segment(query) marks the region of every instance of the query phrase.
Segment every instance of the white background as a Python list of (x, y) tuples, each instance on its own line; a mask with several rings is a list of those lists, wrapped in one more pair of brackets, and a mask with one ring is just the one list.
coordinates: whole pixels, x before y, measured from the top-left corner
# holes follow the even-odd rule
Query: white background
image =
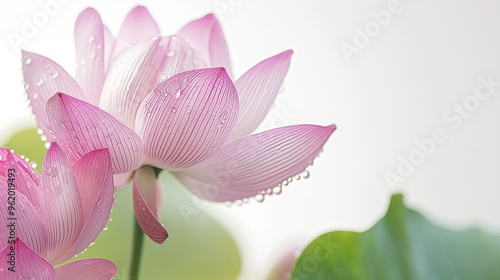
[[(324, 147), (324, 151), (315, 163), (309, 180), (291, 183), (280, 197), (268, 197), (262, 205), (254, 201), (242, 207), (227, 207), (216, 205), (202, 208), (216, 213), (236, 236), (245, 260), (241, 279), (260, 279), (288, 251), (302, 247), (321, 233), (335, 229), (364, 230), (373, 225), (385, 212), (391, 192), (400, 191), (406, 195), (407, 204), (423, 213), (431, 220), (453, 228), (479, 227), (494, 232), (500, 232), (500, 171), (500, 86), (489, 98), (480, 101), (459, 128), (453, 128), (453, 123), (443, 119), (443, 114), (457, 104), (472, 100), (480, 76), (500, 82), (500, 5), (495, 1), (420, 1), (400, 0), (398, 14), (393, 14), (387, 26), (373, 29), (370, 44), (351, 56), (350, 64), (340, 47), (343, 42), (355, 46), (356, 28), (364, 29), (373, 19), (372, 11), (386, 9), (391, 1), (288, 1), (284, 0), (152, 1), (143, 0), (140, 4), (146, 5), (158, 22), (163, 34), (172, 34), (189, 20), (215, 11), (225, 31), (237, 76), (264, 58), (287, 49), (295, 51), (284, 88), (262, 129), (298, 123), (337, 124), (338, 129)], [(48, 56), (72, 73), (74, 59), (73, 30), (76, 17), (87, 5), (96, 8), (115, 36), (126, 13), (138, 3), (134, 1), (67, 1), (26, 43), (16, 48), (9, 41), (9, 36), (22, 34), (23, 18), (33, 21), (32, 17), (43, 10), (39, 1), (25, 0), (0, 4), (0, 141), (4, 141), (15, 129), (32, 126), (24, 99), (19, 47)], [(443, 129), (447, 141), (436, 145), (435, 151), (400, 184), (390, 187), (385, 178), (386, 171), (396, 173), (401, 157), (407, 158), (418, 149), (414, 141), (431, 137), (433, 129)]]

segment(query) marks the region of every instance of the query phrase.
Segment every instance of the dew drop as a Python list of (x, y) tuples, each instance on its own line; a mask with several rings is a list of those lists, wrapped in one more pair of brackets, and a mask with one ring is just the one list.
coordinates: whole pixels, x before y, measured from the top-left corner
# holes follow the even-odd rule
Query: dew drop
[(28, 91), (30, 87), (28, 83), (27, 82), (24, 86), (25, 90)]
[(171, 112), (174, 113), (177, 111), (177, 108), (174, 106), (171, 107)]
[(179, 91), (178, 89), (174, 97), (176, 98), (174, 99), (178, 99), (180, 97), (181, 93), (180, 89)]
[(56, 177), (58, 174), (58, 169), (54, 166), (46, 169), (45, 168), (45, 173), (47, 176)]
[(38, 93), (34, 92), (33, 95), (33, 99), (37, 99), (39, 97)]
[(308, 179), (310, 176), (310, 172), (308, 170), (304, 170), (302, 173), (302, 177), (305, 179)]
[(222, 123), (226, 123), (224, 122), (226, 121), (228, 117), (226, 113), (225, 113), (220, 116), (220, 120)]
[(62, 193), (62, 189), (60, 183), (60, 182), (58, 179), (54, 184), (50, 190), (50, 192), (51, 192), (53, 196), (60, 196)]
[(52, 65), (48, 65), (46, 68), (52, 78), (57, 78), (59, 74), (59, 73)]
[(24, 63), (27, 65), (31, 64), (32, 60), (32, 58), (28, 56), (28, 58), (27, 56), (24, 60)]
[(101, 44), (97, 44), (96, 46), (98, 49), (102, 48), (102, 45)]
[(277, 186), (272, 189), (273, 194), (277, 195), (281, 194), (283, 189), (281, 184)]
[(101, 212), (102, 211), (102, 207), (103, 201), (102, 199), (99, 199), (97, 203), (98, 212)]
[(43, 84), (44, 82), (42, 78), (40, 77), (36, 80), (35, 84), (38, 86), (44, 85)]
[(170, 50), (167, 52), (167, 56), (169, 57), (173, 57), (176, 53), (175, 50)]
[(257, 202), (262, 203), (265, 199), (265, 195), (264, 195), (260, 193), (256, 195), (255, 194), (254, 198)]
[(88, 37), (88, 42), (91, 43), (95, 41), (95, 37), (92, 35)]

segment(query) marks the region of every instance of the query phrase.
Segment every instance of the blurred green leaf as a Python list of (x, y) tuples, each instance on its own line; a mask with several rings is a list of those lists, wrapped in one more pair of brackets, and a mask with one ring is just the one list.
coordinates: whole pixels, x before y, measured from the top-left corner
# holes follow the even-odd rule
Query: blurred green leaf
[(41, 140), (40, 136), (37, 132), (36, 128), (31, 128), (19, 132), (15, 134), (2, 146), (13, 150), (19, 155), (24, 155), (37, 164), (37, 169), (40, 173), (44, 157), (47, 150), (44, 146), (44, 142)]
[(314, 279), (418, 279), (440, 279), (444, 280), (473, 279), (499, 279), (500, 271), (500, 236), (489, 235), (476, 230), (457, 232), (442, 229), (431, 224), (416, 212), (404, 207), (402, 195), (393, 195), (387, 214), (374, 227), (367, 231), (362, 233), (343, 231), (330, 232), (319, 237), (309, 244), (297, 261), (291, 280)]
[[(241, 258), (236, 244), (228, 232), (202, 209), (205, 202), (199, 201), (169, 173), (163, 172), (159, 175), (165, 187), (162, 193), (163, 199), (163, 220), (169, 233), (168, 239), (160, 246), (145, 236), (140, 279), (215, 279), (220, 280), (237, 278), (241, 269)], [(95, 241), (95, 245), (87, 248), (86, 252), (71, 260), (95, 257), (110, 259), (118, 266), (119, 271), (115, 279), (120, 280), (128, 280), (128, 263), (130, 259), (133, 223), (133, 211), (131, 186), (117, 191), (116, 203), (111, 214), (112, 221), (108, 222), (108, 229), (102, 232)], [(20, 132), (10, 139), (5, 146), (14, 149), (16, 153), (24, 155), (32, 160), (36, 161), (40, 170), (46, 150), (35, 129)]]

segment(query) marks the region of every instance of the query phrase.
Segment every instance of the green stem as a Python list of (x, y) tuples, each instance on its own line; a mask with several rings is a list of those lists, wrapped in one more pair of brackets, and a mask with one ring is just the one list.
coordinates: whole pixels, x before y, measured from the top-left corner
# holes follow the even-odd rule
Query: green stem
[(129, 279), (131, 280), (135, 280), (139, 279), (140, 266), (141, 262), (142, 253), (143, 249), (144, 233), (137, 222), (137, 221), (134, 215), (134, 224), (133, 237), (132, 252), (131, 257)]

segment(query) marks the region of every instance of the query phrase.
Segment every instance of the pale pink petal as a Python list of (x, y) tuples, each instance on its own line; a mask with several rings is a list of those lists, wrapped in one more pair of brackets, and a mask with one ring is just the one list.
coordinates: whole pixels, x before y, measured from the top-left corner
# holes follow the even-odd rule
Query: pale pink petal
[(59, 93), (49, 100), (47, 106), (47, 115), (55, 136), (60, 146), (65, 152), (72, 163), (76, 162), (83, 155), (91, 151), (99, 149), (107, 148), (110, 152), (113, 165), (113, 173), (122, 173), (131, 171), (137, 168), (142, 161), (144, 150), (142, 141), (138, 135), (106, 112), (90, 104), (61, 93)]
[(109, 260), (96, 258), (91, 258), (87, 259), (84, 259), (71, 262), (57, 268), (56, 269), (56, 280), (95, 280), (97, 279), (102, 280), (106, 280), (113, 279), (117, 272), (117, 268), (115, 264)]
[(96, 105), (98, 102), (105, 76), (104, 62), (105, 46), (103, 25), (99, 13), (92, 8), (86, 8), (79, 16), (76, 22), (75, 29), (76, 68), (75, 78), (78, 82), (82, 89), (86, 94), (90, 103)]
[(262, 121), (269, 111), (278, 93), (285, 76), (289, 68), (292, 51), (288, 50), (277, 55), (269, 58), (259, 63), (245, 73), (236, 81), (235, 86), (237, 90), (240, 103), (240, 111), (235, 129), (231, 135), (229, 141), (245, 136), (253, 132)]
[(125, 172), (127, 173), (122, 173), (113, 175), (113, 178), (114, 184), (117, 189), (121, 189), (125, 187), (131, 179), (133, 172)]
[(144, 41), (156, 36), (160, 36), (160, 32), (158, 26), (156, 22), (152, 17), (147, 8), (141, 6), (137, 6), (127, 15), (122, 25), (118, 36), (116, 39), (113, 57), (117, 55), (120, 51), (124, 49), (130, 44), (134, 44), (138, 41)]
[(67, 254), (66, 258), (70, 258), (84, 250), (92, 242), (93, 242), (105, 226), (108, 220), (114, 200), (114, 191), (111, 160), (108, 150), (104, 149), (91, 152), (83, 157), (73, 165), (78, 184), (78, 188), (83, 207), (83, 211), (84, 223), (77, 239), (73, 247)]
[[(45, 254), (47, 249), (45, 237), (46, 238), (43, 222), (44, 217), (40, 211), (40, 208), (35, 207), (27, 198), (26, 196), (16, 189), (22, 187), (22, 184), (17, 180), (22, 175), (18, 173), (18, 177), (13, 181), (15, 194), (12, 192), (13, 188), (8, 188), (9, 181), (7, 180), (0, 179), (0, 197), (6, 203), (2, 203), (3, 208), (0, 212), (0, 219), (5, 223), (0, 229), (0, 236), (5, 237), (0, 239), (0, 247), (4, 247), (15, 238), (16, 235), (24, 239), (33, 249), (41, 254)], [(11, 230), (13, 229), (15, 234), (11, 236)], [(15, 205), (8, 205), (14, 201)], [(36, 185), (31, 188), (38, 188)], [(12, 210), (8, 206), (13, 206)]]
[(71, 248), (80, 232), (83, 223), (82, 206), (76, 179), (72, 169), (66, 157), (56, 142), (53, 142), (48, 150), (44, 160), (41, 178), (41, 185), (44, 205), (42, 206), (44, 219), (46, 228), (48, 252), (45, 256), (53, 263), (57, 263), (61, 261), (62, 254)]
[[(73, 167), (77, 181), (79, 192), (82, 204), (82, 212), (84, 219), (87, 219), (95, 208), (101, 210), (98, 212), (101, 212), (103, 204), (112, 203), (113, 184), (112, 165), (109, 153), (107, 149), (102, 149), (89, 152), (72, 165)], [(103, 193), (108, 196), (103, 197)], [(94, 222), (98, 223), (100, 221), (96, 220)], [(97, 203), (99, 207), (96, 207)]]
[(135, 118), (139, 104), (158, 81), (161, 69), (163, 68), (166, 58), (166, 45), (161, 38), (155, 38), (145, 42), (134, 46), (123, 51), (118, 57), (114, 58), (111, 64), (102, 90), (99, 107), (108, 112), (131, 129), (134, 129)]
[(136, 126), (138, 133), (144, 139), (146, 156), (151, 160), (151, 164), (164, 169), (175, 170), (188, 167), (202, 161), (217, 149), (225, 142), (232, 130), (236, 121), (238, 110), (238, 100), (236, 91), (232, 82), (223, 68), (212, 68), (187, 71), (174, 76), (155, 87), (142, 102), (138, 111)]
[(114, 50), (115, 41), (112, 34), (109, 30), (105, 25), (103, 25), (104, 29), (104, 62), (105, 72), (107, 72), (109, 68), (110, 63), (112, 59), (113, 50)]
[(164, 242), (168, 236), (168, 233), (158, 220), (157, 203), (158, 185), (155, 176), (153, 168), (149, 166), (143, 166), (135, 172), (133, 186), (133, 202), (135, 215), (138, 223), (144, 232), (146, 234), (155, 242), (160, 244)]
[[(295, 125), (271, 130), (241, 138), (225, 146), (201, 163), (193, 167), (182, 171), (196, 181), (183, 180), (188, 188), (196, 194), (206, 199), (214, 201), (231, 201), (246, 198), (275, 187), (291, 177), (303, 171), (319, 153), (327, 140), (336, 128), (333, 124), (327, 127), (312, 125)], [(195, 181), (206, 183), (201, 185)], [(181, 176), (181, 180), (186, 179)]]
[(204, 17), (193, 21), (184, 26), (177, 34), (181, 36), (186, 37), (195, 48), (201, 52), (203, 60), (207, 62), (210, 67), (216, 67), (220, 66), (224, 67), (231, 77), (232, 75), (232, 69), (230, 57), (226, 41), (221, 26), (216, 18), (213, 14), (209, 14)]
[(159, 81), (161, 82), (174, 75), (182, 72), (194, 69), (205, 68), (206, 65), (202, 58), (200, 53), (190, 45), (184, 37), (178, 36), (173, 36), (167, 37), (164, 40), (167, 45), (166, 53), (167, 57), (166, 62), (160, 74)]
[(49, 141), (53, 140), (49, 132), (48, 124), (46, 118), (46, 101), (58, 91), (64, 92), (82, 100), (87, 100), (85, 94), (75, 80), (61, 67), (56, 63), (48, 58), (34, 53), (23, 51), (23, 73), (26, 92), (31, 105), (32, 111), (36, 119), (37, 123)]
[[(0, 279), (6, 280), (31, 279), (55, 279), (56, 273), (52, 264), (24, 243), (20, 238), (16, 238), (14, 244), (9, 244), (0, 251)], [(11, 266), (9, 253), (11, 253), (12, 248), (16, 259), (15, 264)]]

